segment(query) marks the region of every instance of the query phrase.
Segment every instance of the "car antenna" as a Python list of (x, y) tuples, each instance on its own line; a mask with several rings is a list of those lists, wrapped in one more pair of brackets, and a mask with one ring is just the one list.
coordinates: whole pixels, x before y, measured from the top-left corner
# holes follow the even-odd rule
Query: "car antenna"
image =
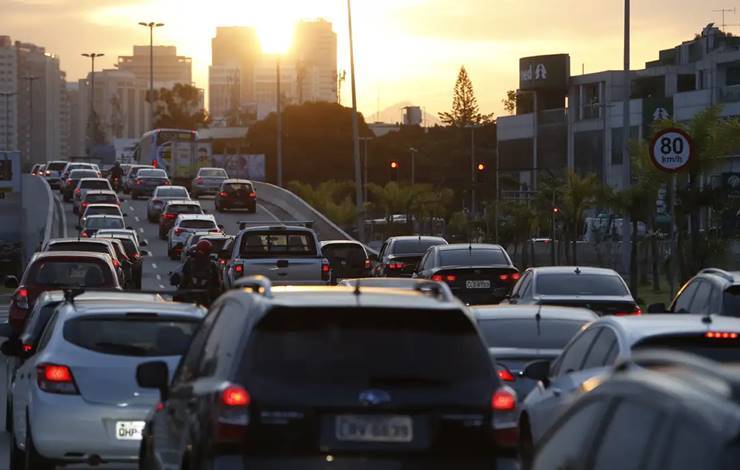
[(541, 336), (541, 318), (542, 320), (541, 313), (542, 307), (541, 303), (538, 307), (537, 313), (536, 313), (535, 317), (537, 329), (537, 337)]
[(354, 294), (357, 298), (358, 297), (361, 295), (360, 284), (360, 280), (358, 279), (355, 284)]
[(581, 271), (579, 267), (576, 267), (574, 272), (576, 273), (574, 274), (578, 274), (577, 275), (581, 273)]
[(712, 318), (711, 314), (708, 313), (702, 317), (701, 321), (705, 324), (712, 324), (713, 321)]

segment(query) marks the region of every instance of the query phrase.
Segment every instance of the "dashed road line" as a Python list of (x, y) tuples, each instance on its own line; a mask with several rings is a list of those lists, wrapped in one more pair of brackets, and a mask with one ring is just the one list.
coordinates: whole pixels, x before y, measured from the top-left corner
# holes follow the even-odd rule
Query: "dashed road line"
[(159, 288), (161, 289), (165, 289), (165, 286), (163, 284), (159, 284)]
[(139, 228), (140, 233), (143, 234), (144, 234), (144, 230), (143, 228)]
[(134, 217), (134, 218), (137, 223), (141, 222), (140, 218), (137, 216)]
[(157, 264), (153, 263), (151, 265), (154, 270), (157, 270), (158, 269)]
[(159, 274), (157, 274), (156, 277), (157, 280), (160, 281), (162, 280), (162, 276)]
[(257, 204), (257, 206), (267, 213), (270, 216), (276, 221), (280, 221), (280, 219), (271, 211), (261, 204)]

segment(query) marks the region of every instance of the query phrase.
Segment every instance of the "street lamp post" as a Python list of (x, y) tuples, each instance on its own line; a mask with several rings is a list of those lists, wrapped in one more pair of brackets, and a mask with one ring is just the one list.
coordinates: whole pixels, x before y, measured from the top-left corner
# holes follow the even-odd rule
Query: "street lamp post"
[(89, 144), (88, 153), (90, 151), (95, 143), (95, 134), (96, 130), (94, 126), (95, 124), (95, 107), (94, 103), (95, 99), (95, 59), (105, 55), (102, 53), (98, 53), (92, 52), (90, 53), (82, 53), (81, 56), (91, 59), (90, 90), (89, 99), (90, 103), (88, 120)]
[(282, 115), (281, 92), (281, 67), (280, 54), (277, 54), (276, 59), (276, 97), (277, 131), (276, 130), (277, 138), (277, 185), (283, 187), (283, 144)]
[(357, 213), (357, 228), (358, 238), (364, 242), (364, 204), (362, 187), (362, 180), (360, 159), (359, 136), (359, 127), (357, 113), (356, 80), (354, 57), (351, 5), (351, 0), (347, 0), (348, 23), (349, 29), (350, 62), (351, 74), (352, 116), (353, 146), (353, 156), (355, 172), (356, 199)]
[[(623, 183), (625, 192), (631, 184), (631, 167), (629, 147), (630, 131), (630, 107), (631, 91), (630, 56), (630, 0), (624, 0), (624, 89), (623, 112), (622, 145)], [(625, 274), (629, 277), (630, 287), (636, 286), (636, 280), (631, 278), (631, 235), (630, 226), (631, 224), (629, 215), (626, 211), (623, 216), (622, 239), (622, 258)]]
[(4, 149), (6, 152), (10, 151), (10, 97), (14, 96), (18, 93), (14, 92), (1, 92), (0, 95), (4, 97), (5, 101), (5, 142)]
[(368, 169), (369, 165), (368, 161), (369, 155), (368, 142), (373, 139), (370, 137), (360, 137), (359, 139), (364, 143), (363, 160), (363, 173), (362, 177), (363, 183), (363, 197), (366, 202), (368, 199)]
[(411, 157), (411, 186), (415, 185), (415, 157), (418, 152), (419, 151), (415, 148), (411, 147), (409, 149)]
[(33, 130), (33, 99), (32, 86), (33, 82), (41, 78), (42, 77), (37, 76), (27, 75), (20, 78), (28, 82), (29, 106), (29, 121), (28, 130), (27, 153), (29, 162), (33, 162), (32, 153), (33, 148), (32, 144)]
[(150, 32), (150, 77), (149, 92), (150, 114), (150, 128), (154, 128), (154, 70), (153, 47), (153, 29), (159, 27), (163, 27), (165, 23), (147, 22), (139, 22), (139, 25), (149, 28)]

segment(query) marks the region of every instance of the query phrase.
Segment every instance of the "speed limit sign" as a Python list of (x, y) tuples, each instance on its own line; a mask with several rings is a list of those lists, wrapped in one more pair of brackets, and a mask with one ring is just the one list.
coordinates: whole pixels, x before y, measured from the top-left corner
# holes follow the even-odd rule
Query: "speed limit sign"
[(658, 132), (653, 139), (650, 148), (650, 156), (653, 163), (658, 169), (665, 172), (674, 173), (678, 172), (685, 168), (690, 162), (692, 155), (692, 141), (689, 135), (684, 130), (675, 128), (669, 128)]

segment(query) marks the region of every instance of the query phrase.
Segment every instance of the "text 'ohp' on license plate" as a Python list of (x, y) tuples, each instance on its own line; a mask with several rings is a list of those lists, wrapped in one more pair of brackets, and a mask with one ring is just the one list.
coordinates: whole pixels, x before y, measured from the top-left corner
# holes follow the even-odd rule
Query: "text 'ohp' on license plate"
[(394, 416), (382, 415), (372, 416), (350, 415), (343, 415), (335, 417), (335, 435), (337, 440), (349, 442), (390, 443), (407, 443), (413, 441), (413, 421), (411, 417), (405, 416)]
[(143, 431), (145, 425), (145, 421), (117, 421), (115, 427), (116, 440), (141, 440)]
[(469, 289), (490, 289), (491, 287), (491, 281), (489, 280), (468, 280), (470, 281), (466, 281), (466, 288)]

